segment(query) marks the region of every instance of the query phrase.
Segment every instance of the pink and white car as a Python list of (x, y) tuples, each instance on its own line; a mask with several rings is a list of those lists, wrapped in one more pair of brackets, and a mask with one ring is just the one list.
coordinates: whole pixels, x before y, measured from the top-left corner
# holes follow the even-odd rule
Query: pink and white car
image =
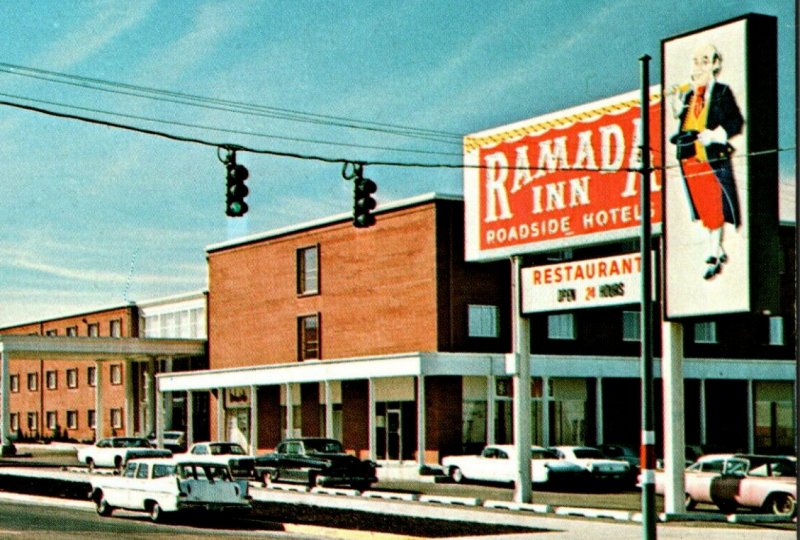
[[(797, 478), (796, 458), (787, 456), (774, 456), (747, 454), (710, 454), (701, 457), (685, 470), (686, 508), (692, 510), (698, 502), (715, 504), (722, 512), (731, 513), (739, 507), (756, 509), (764, 512), (788, 517), (794, 515), (796, 510)], [(656, 472), (656, 493), (664, 494), (665, 480), (662, 472)]]

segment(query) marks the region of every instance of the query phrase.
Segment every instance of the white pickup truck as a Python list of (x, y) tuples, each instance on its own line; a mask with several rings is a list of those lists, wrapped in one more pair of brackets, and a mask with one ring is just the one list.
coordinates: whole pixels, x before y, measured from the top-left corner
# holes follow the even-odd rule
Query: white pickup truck
[(247, 480), (235, 480), (225, 464), (201, 462), (179, 462), (166, 458), (147, 458), (128, 461), (122, 476), (97, 475), (92, 477), (90, 498), (95, 502), (97, 513), (102, 516), (108, 516), (117, 508), (131, 510), (146, 511), (153, 522), (162, 521), (166, 515), (181, 511), (197, 510), (234, 511), (245, 512), (250, 510), (252, 505)]

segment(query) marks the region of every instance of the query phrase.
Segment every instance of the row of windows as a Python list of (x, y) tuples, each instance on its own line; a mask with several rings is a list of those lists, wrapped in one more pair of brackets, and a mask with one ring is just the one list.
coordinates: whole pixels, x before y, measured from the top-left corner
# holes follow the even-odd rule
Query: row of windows
[[(122, 337), (122, 319), (117, 319), (110, 321), (109, 334), (110, 337)], [(100, 323), (87, 323), (87, 335), (90, 337), (100, 337)], [(65, 328), (66, 336), (70, 337), (74, 337), (78, 336), (78, 326), (76, 325)], [(45, 336), (58, 336), (58, 329), (52, 329), (45, 331)]]
[[(66, 410), (66, 425), (62, 427), (59, 423), (59, 415), (58, 411), (46, 411), (45, 416), (46, 422), (44, 428), (54, 430), (64, 428), (72, 430), (79, 429), (79, 414), (77, 410)], [(121, 408), (114, 408), (110, 410), (110, 418), (112, 428), (119, 429), (123, 428), (123, 412)], [(27, 430), (30, 432), (38, 432), (38, 425), (39, 417), (36, 411), (27, 412)], [(96, 426), (96, 414), (94, 409), (86, 410), (86, 424), (89, 429), (94, 429)], [(20, 430), (20, 413), (10, 413), (10, 429), (15, 432)]]
[[(46, 388), (50, 390), (54, 390), (58, 388), (58, 371), (54, 370), (46, 370), (44, 376)], [(66, 370), (66, 382), (67, 388), (77, 388), (79, 385), (79, 372), (78, 368), (71, 368)], [(110, 367), (110, 382), (113, 386), (122, 384), (122, 368), (121, 364), (112, 364)], [(30, 391), (39, 391), (39, 372), (29, 372), (27, 375), (27, 389)], [(97, 376), (96, 366), (89, 366), (86, 370), (86, 384), (91, 387), (96, 386)], [(20, 374), (11, 374), (9, 377), (10, 392), (15, 393), (20, 391)]]
[[(574, 314), (570, 313), (548, 315), (548, 338), (556, 340), (576, 340), (576, 328)], [(623, 318), (622, 337), (623, 341), (641, 341), (641, 317), (639, 311), (625, 311), (621, 314)], [(718, 343), (716, 321), (702, 321), (694, 323), (694, 342), (701, 344), (713, 344)], [(774, 316), (769, 318), (769, 332), (768, 345), (784, 346), (784, 332), (783, 317)]]
[(147, 338), (203, 338), (207, 335), (205, 324), (205, 312), (203, 308), (193, 308), (184, 310), (145, 316), (141, 320), (141, 326), (143, 330), (143, 335)]

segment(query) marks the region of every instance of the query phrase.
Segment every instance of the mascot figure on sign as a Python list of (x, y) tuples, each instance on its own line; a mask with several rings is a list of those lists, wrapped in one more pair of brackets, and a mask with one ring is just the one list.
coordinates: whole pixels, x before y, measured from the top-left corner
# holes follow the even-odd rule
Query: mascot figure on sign
[(733, 149), (728, 140), (742, 132), (744, 120), (730, 87), (717, 80), (723, 60), (714, 45), (702, 45), (694, 51), (692, 60), (691, 83), (674, 86), (671, 90), (673, 115), (679, 120), (679, 131), (669, 139), (677, 148), (677, 156), (688, 196), (691, 216), (694, 221), (699, 221), (708, 232), (708, 249), (705, 261), (706, 267), (703, 277), (708, 281), (720, 273), (729, 256), (723, 247), (724, 227), (727, 222), (736, 230), (741, 224), (739, 202), (731, 159)]

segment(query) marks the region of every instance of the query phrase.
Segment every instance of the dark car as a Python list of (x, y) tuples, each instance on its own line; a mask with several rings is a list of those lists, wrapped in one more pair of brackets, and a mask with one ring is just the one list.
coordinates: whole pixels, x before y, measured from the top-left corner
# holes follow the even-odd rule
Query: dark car
[(343, 446), (337, 439), (304, 437), (288, 439), (281, 442), (273, 453), (260, 456), (255, 459), (255, 475), (267, 486), (276, 481), (306, 483), (312, 486), (348, 485), (362, 491), (368, 489), (373, 483), (377, 482), (375, 461), (362, 460), (345, 452)]

